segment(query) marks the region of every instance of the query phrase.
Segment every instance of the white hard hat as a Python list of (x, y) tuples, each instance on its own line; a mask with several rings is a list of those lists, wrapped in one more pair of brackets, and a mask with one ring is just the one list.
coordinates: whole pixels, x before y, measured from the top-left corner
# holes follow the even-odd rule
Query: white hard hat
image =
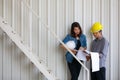
[(68, 48), (73, 49), (75, 48), (75, 42), (73, 41), (68, 41), (66, 44)]

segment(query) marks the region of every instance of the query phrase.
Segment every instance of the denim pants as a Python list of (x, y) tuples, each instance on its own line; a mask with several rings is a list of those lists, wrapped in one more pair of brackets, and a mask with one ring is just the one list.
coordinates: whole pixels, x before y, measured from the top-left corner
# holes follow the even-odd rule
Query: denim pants
[(71, 80), (78, 80), (79, 75), (81, 68), (81, 63), (80, 65), (78, 61), (74, 59), (72, 63), (69, 63), (68, 61), (68, 65), (71, 75)]
[(94, 72), (91, 71), (91, 80), (106, 80), (106, 74), (105, 76), (106, 72), (106, 68), (105, 67), (101, 67), (103, 68), (100, 68), (100, 71)]

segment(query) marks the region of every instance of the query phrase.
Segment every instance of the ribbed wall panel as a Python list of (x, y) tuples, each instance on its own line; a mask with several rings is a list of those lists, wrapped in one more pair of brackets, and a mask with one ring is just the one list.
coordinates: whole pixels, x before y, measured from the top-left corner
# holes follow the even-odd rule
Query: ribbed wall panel
[[(119, 27), (120, 25), (120, 1), (118, 0), (23, 0), (28, 3), (33, 10), (40, 16), (39, 20), (36, 15), (31, 12), (30, 11), (20, 0), (0, 0), (0, 16), (2, 16), (15, 30), (22, 38), (21, 39), (23, 40), (23, 44), (37, 55), (48, 68), (52, 70), (52, 73), (56, 75), (61, 80), (70, 80), (70, 72), (69, 72), (65, 58), (65, 51), (59, 47), (59, 42), (53, 37), (49, 31), (47, 31), (45, 27), (48, 25), (48, 27), (58, 35), (61, 40), (65, 37), (65, 35), (69, 33), (72, 22), (77, 21), (79, 22), (82, 28), (84, 33), (87, 37), (88, 49), (90, 48), (90, 44), (93, 37), (89, 31), (91, 26), (94, 22), (98, 21), (102, 23), (104, 27), (103, 33), (104, 35), (110, 43), (109, 52), (107, 58), (106, 66), (107, 68), (107, 80), (119, 80), (120, 78), (120, 68), (119, 70), (120, 64), (120, 49), (119, 51), (120, 45), (120, 41), (119, 43), (120, 37)], [(36, 68), (19, 49), (9, 38), (7, 35), (0, 30), (0, 80), (47, 80)], [(86, 72), (87, 71), (82, 68), (79, 78), (79, 80), (86, 80)], [(87, 67), (89, 68), (89, 62), (86, 62)]]
[[(118, 35), (119, 39), (118, 41), (120, 41), (120, 26), (119, 28), (120, 25), (119, 21), (120, 23), (120, 1), (118, 0), (118, 7), (119, 5), (118, 10), (119, 11), (118, 15), (119, 19), (118, 17), (118, 27), (119, 29), (118, 30), (119, 34), (118, 32), (119, 37)], [(120, 56), (120, 42), (118, 42), (118, 46), (119, 44), (118, 49), (119, 53), (118, 51), (119, 58)], [(120, 68), (120, 57), (118, 61), (119, 62), (119, 66)], [(119, 70), (118, 76), (119, 74), (120, 76), (120, 69)], [(120, 78), (120, 77), (119, 75), (119, 80)]]

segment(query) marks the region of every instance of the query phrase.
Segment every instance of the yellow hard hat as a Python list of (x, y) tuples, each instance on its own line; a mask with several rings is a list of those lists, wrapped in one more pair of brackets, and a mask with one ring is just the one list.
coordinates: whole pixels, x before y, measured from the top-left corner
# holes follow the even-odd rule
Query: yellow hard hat
[(100, 24), (102, 23), (96, 22), (92, 25), (91, 30), (92, 33), (97, 32), (103, 29), (103, 26)]

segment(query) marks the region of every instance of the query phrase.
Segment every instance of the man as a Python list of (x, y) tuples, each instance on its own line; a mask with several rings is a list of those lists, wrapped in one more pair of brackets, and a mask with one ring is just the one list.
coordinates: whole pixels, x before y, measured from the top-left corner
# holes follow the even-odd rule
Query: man
[(107, 40), (103, 37), (102, 32), (103, 26), (98, 22), (97, 22), (93, 24), (91, 28), (91, 32), (94, 34), (92, 35), (96, 38), (92, 41), (91, 48), (91, 52), (95, 52), (99, 53), (100, 62), (99, 63), (100, 67), (99, 65), (100, 69), (100, 70), (96, 72), (92, 72), (91, 70), (91, 80), (106, 80), (106, 69), (105, 64), (108, 51), (108, 48), (109, 44)]

